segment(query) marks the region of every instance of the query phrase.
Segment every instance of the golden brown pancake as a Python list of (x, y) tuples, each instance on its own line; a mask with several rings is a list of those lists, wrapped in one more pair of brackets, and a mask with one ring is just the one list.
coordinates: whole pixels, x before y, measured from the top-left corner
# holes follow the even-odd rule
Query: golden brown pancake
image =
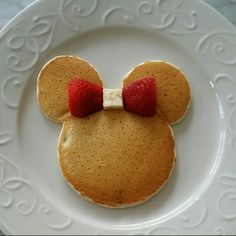
[(49, 61), (42, 69), (39, 74), (38, 79), (38, 100), (41, 107), (46, 116), (47, 116), (54, 121), (59, 122), (63, 122), (69, 114), (68, 103), (68, 91), (67, 93), (68, 85), (68, 81), (76, 77), (87, 80), (102, 86), (102, 82), (99, 75), (96, 71), (89, 63), (82, 59), (74, 56), (58, 56)]
[(90, 81), (102, 86), (102, 81), (94, 68), (87, 62), (77, 57), (69, 56), (59, 56), (48, 62), (39, 73), (37, 90), (39, 103), (45, 115), (56, 122), (62, 122), (63, 126), (60, 137), (58, 151), (60, 164), (63, 175), (68, 184), (84, 198), (106, 207), (127, 207), (139, 204), (150, 198), (162, 188), (171, 175), (175, 162), (175, 146), (172, 129), (169, 124), (178, 121), (187, 111), (190, 98), (190, 90), (187, 80), (180, 70), (165, 62), (147, 62), (138, 66), (125, 77), (123, 87), (136, 80), (151, 76), (157, 78), (157, 114), (151, 117), (143, 117), (121, 110), (104, 110), (83, 118), (77, 118), (70, 115), (68, 104), (68, 81), (76, 77)]
[(124, 86), (126, 86), (131, 83), (141, 78), (148, 77), (152, 77), (156, 78), (157, 82), (157, 109), (162, 112), (162, 113), (166, 119), (170, 124), (174, 124), (181, 120), (187, 112), (189, 107), (190, 101), (190, 87), (186, 76), (182, 73), (180, 69), (173, 65), (169, 63), (162, 61), (148, 61), (135, 67), (125, 78), (123, 82)]
[(59, 143), (59, 155), (60, 163), (65, 179), (83, 196), (98, 204), (113, 207), (119, 207), (132, 205), (143, 202), (159, 190), (169, 177), (175, 162), (175, 146), (171, 129), (166, 121), (162, 119), (158, 114), (150, 118), (145, 118), (120, 110), (108, 110), (99, 112), (83, 119), (73, 118), (64, 122)]

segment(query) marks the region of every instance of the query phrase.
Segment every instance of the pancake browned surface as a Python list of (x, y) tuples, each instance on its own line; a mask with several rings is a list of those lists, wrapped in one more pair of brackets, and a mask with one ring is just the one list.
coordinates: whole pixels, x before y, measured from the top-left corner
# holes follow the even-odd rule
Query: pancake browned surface
[(69, 114), (68, 101), (68, 81), (74, 77), (78, 77), (82, 79), (88, 80), (99, 85), (102, 85), (102, 82), (98, 74), (94, 68), (87, 62), (77, 57), (73, 56), (59, 56), (54, 58), (46, 64), (40, 72), (38, 78), (38, 100), (42, 110), (48, 117), (57, 122), (63, 122)]
[(175, 162), (175, 146), (171, 129), (166, 121), (160, 118), (158, 114), (149, 118), (145, 118), (120, 110), (108, 110), (99, 112), (83, 119), (71, 118), (64, 122), (59, 144), (59, 157), (61, 166), (65, 179), (78, 191), (85, 197), (99, 204), (107, 206), (114, 207), (142, 202), (158, 191), (169, 177)]
[(61, 169), (66, 181), (85, 198), (98, 204), (108, 207), (128, 207), (144, 202), (160, 190), (168, 180), (175, 164), (175, 146), (172, 130), (168, 123), (175, 123), (182, 118), (188, 109), (190, 98), (190, 90), (188, 82), (182, 72), (174, 66), (165, 62), (156, 61), (149, 62), (139, 65), (125, 77), (123, 87), (136, 80), (146, 77), (155, 77), (157, 81), (157, 112), (155, 116), (146, 118), (121, 110), (104, 110), (84, 118), (77, 118), (70, 115), (68, 104), (68, 81), (76, 77), (101, 85), (102, 81), (94, 68), (87, 62), (77, 57), (71, 56), (59, 56), (48, 62), (41, 71), (38, 78), (38, 101), (45, 115), (57, 122), (64, 122), (60, 137), (58, 150)]
[(163, 114), (169, 123), (173, 124), (179, 121), (186, 113), (189, 107), (190, 99), (190, 87), (188, 81), (185, 76), (180, 69), (166, 62), (162, 61), (148, 61), (135, 67), (126, 77), (123, 82), (124, 86), (126, 86), (134, 81), (139, 80), (145, 77), (155, 77), (157, 80), (157, 107)]

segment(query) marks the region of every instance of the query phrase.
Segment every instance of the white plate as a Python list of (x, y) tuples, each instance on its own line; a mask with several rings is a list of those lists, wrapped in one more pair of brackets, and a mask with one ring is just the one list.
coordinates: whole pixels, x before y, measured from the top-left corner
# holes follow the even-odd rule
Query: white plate
[[(184, 1), (104, 0), (57, 0), (45, 1), (41, 0), (32, 5), (20, 14), (1, 31), (0, 38), (0, 115), (0, 226), (6, 233), (17, 234), (170, 234), (236, 234), (236, 229), (236, 95), (236, 29), (215, 11), (200, 1)], [(106, 209), (87, 202), (70, 189), (61, 176), (57, 158), (57, 142), (61, 126), (46, 119), (40, 112), (36, 97), (36, 76), (43, 64), (52, 57), (61, 54), (69, 54), (78, 55), (92, 63), (102, 75), (106, 87), (119, 87), (123, 76), (134, 66), (146, 60), (166, 60), (182, 68), (190, 80), (192, 91), (192, 104), (187, 117), (178, 125), (174, 127), (177, 146), (177, 165), (170, 181), (161, 192), (145, 204), (128, 209)]]

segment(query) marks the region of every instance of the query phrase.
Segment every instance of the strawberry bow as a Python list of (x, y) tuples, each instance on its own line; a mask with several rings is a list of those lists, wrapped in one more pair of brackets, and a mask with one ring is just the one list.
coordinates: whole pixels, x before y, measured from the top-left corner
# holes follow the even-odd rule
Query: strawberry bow
[[(98, 85), (82, 79), (74, 79), (69, 81), (69, 106), (71, 114), (76, 117), (84, 117), (90, 115), (99, 111), (103, 109), (103, 88)], [(134, 82), (123, 88), (122, 93), (123, 104), (124, 110), (134, 113), (141, 116), (148, 117), (153, 116), (156, 112), (156, 80), (153, 78), (145, 78)]]

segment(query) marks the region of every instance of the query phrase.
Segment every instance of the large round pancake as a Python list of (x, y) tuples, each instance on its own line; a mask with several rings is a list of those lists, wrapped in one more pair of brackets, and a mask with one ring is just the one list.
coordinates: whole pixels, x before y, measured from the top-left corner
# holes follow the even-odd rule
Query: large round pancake
[(162, 61), (148, 61), (135, 67), (132, 71), (128, 73), (123, 82), (123, 86), (126, 86), (135, 81), (141, 79), (145, 77), (155, 77), (157, 81), (157, 109), (161, 111), (164, 116), (169, 123), (172, 124), (179, 122), (184, 116), (187, 112), (189, 107), (190, 101), (190, 88), (189, 83), (186, 77), (179, 68), (169, 63)]
[(79, 77), (80, 79), (84, 79), (102, 86), (102, 82), (99, 75), (93, 67), (89, 63), (82, 59), (74, 56), (64, 55), (66, 56), (58, 56), (52, 59), (43, 67), (38, 76), (38, 81), (37, 92), (38, 100), (42, 110), (46, 116), (53, 120), (57, 122), (63, 122), (67, 118), (69, 114), (68, 99), (68, 84), (69, 80), (75, 77)]
[(81, 119), (71, 117), (63, 123), (63, 128), (60, 136), (59, 147), (59, 156), (61, 168), (66, 181), (85, 198), (90, 200), (98, 204), (108, 207), (128, 207), (143, 202), (158, 192), (168, 179), (172, 171), (175, 161), (175, 145), (172, 131), (168, 123), (157, 114), (152, 117), (146, 118), (139, 116), (120, 110), (105, 110)]

